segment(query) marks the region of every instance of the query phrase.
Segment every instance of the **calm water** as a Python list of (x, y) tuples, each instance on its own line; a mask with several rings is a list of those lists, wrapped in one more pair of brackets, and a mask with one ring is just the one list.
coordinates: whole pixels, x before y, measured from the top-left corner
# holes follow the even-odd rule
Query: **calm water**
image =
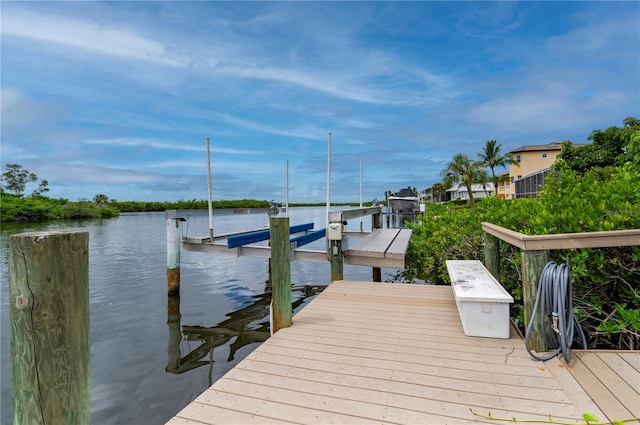
[[(166, 221), (164, 213), (124, 214), (117, 219), (72, 221), (32, 225), (3, 225), (1, 233), (1, 377), (1, 424), (12, 423), (12, 408), (9, 333), (7, 258), (9, 236), (16, 233), (46, 230), (80, 230), (89, 232), (91, 372), (91, 414), (93, 424), (163, 424), (253, 350), (269, 335), (268, 308), (270, 299), (264, 290), (268, 269), (267, 259), (187, 252), (181, 252), (181, 296), (179, 302), (169, 302), (166, 292)], [(292, 283), (301, 289), (293, 292), (294, 309), (299, 310), (330, 281), (330, 265), (322, 263), (292, 262)], [(217, 215), (213, 219), (216, 234), (262, 227), (269, 224), (265, 214), (231, 214)], [(183, 226), (183, 234), (190, 236), (208, 235), (207, 211), (184, 212), (180, 215), (190, 218)], [(316, 228), (324, 227), (325, 212), (323, 208), (292, 208), (290, 214), (291, 225), (314, 221)], [(344, 279), (371, 280), (371, 268), (345, 265)], [(324, 239), (304, 247), (324, 250)], [(359, 219), (348, 224), (348, 230), (359, 231)], [(383, 280), (389, 280), (394, 270), (383, 269)], [(369, 217), (365, 217), (363, 226), (366, 231), (371, 228)]]

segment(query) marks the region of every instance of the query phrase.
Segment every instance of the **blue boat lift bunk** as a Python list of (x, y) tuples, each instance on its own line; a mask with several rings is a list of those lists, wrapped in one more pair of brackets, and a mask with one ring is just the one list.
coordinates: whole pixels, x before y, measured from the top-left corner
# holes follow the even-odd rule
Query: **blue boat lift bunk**
[[(339, 239), (344, 260), (344, 264), (366, 266), (377, 268), (382, 267), (400, 269), (404, 268), (406, 252), (411, 235), (411, 229), (389, 229), (375, 228), (370, 232), (346, 232), (343, 224), (349, 220), (367, 215), (373, 215), (374, 227), (380, 227), (381, 206), (347, 210), (329, 212), (329, 227), (327, 249), (330, 249), (331, 242)], [(212, 239), (208, 237), (182, 237), (182, 248), (187, 251), (243, 256), (251, 256), (267, 258), (271, 256), (270, 247), (256, 244), (270, 238), (270, 229), (255, 229), (236, 233), (216, 235)], [(327, 228), (315, 230), (313, 222), (290, 226), (291, 242), (291, 261), (331, 262), (331, 257), (327, 251), (306, 249), (300, 247), (327, 236)], [(351, 238), (359, 240), (352, 246), (348, 248), (346, 241)]]

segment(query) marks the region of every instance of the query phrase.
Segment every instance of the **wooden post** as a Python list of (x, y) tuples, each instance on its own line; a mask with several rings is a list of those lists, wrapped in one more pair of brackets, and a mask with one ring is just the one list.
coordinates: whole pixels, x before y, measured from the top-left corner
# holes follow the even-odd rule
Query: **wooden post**
[[(525, 317), (525, 326), (527, 326), (532, 316), (539, 281), (543, 270), (548, 260), (548, 251), (522, 251), (522, 272), (524, 313)], [(538, 320), (534, 323), (530, 334), (529, 345), (532, 350), (539, 352), (546, 352), (547, 348), (544, 340), (544, 336), (542, 326), (544, 318), (537, 315)]]
[(372, 229), (375, 229), (382, 228), (381, 214), (379, 213), (372, 215)]
[(342, 241), (338, 240), (330, 240), (329, 245), (331, 264), (331, 281), (343, 280), (344, 272), (344, 265), (342, 247)]
[(90, 424), (90, 370), (88, 232), (36, 232), (11, 235), (8, 262), (10, 327), (13, 406), (13, 423), (17, 425), (26, 424)]
[[(372, 231), (376, 229), (382, 228), (382, 225), (381, 214), (373, 214), (372, 217)], [(373, 267), (372, 270), (372, 281), (375, 282), (381, 282), (381, 268), (377, 267)], [(387, 228), (389, 228), (389, 225), (387, 221)], [(388, 220), (389, 216), (387, 216)]]
[(487, 269), (496, 279), (496, 280), (500, 281), (500, 262), (499, 239), (494, 236), (484, 232), (484, 245), (485, 265)]
[(167, 245), (167, 291), (170, 296), (178, 295), (180, 290), (180, 245), (181, 241), (180, 220), (177, 216), (177, 210), (166, 210), (166, 217)]
[(292, 322), (291, 269), (291, 254), (289, 224), (289, 217), (275, 217), (271, 216), (269, 221), (270, 225), (271, 248), (272, 270), (272, 289), (271, 312), (272, 323), (271, 330), (272, 335), (282, 328), (289, 327)]

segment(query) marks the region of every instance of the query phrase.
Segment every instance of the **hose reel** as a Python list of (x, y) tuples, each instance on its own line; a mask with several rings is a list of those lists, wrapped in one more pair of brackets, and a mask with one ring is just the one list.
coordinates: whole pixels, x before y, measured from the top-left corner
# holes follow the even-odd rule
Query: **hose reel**
[[(574, 339), (574, 334), (577, 328), (583, 349), (587, 348), (586, 338), (573, 312), (572, 297), (571, 266), (570, 260), (565, 264), (558, 264), (550, 260), (545, 266), (541, 275), (536, 295), (533, 311), (525, 333), (525, 345), (527, 350), (532, 357), (540, 361), (548, 360), (562, 353), (567, 362), (570, 358), (570, 349)], [(529, 336), (537, 315), (543, 318), (542, 334), (546, 345), (551, 352), (541, 357), (532, 352), (529, 346)]]

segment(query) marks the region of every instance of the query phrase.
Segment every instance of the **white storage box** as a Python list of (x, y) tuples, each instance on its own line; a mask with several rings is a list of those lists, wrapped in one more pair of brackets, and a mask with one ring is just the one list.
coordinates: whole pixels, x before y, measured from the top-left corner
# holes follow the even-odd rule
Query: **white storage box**
[(513, 298), (478, 260), (447, 260), (446, 264), (451, 281), (451, 285), (465, 335), (470, 336), (501, 338), (510, 338), (509, 304), (513, 302)]

